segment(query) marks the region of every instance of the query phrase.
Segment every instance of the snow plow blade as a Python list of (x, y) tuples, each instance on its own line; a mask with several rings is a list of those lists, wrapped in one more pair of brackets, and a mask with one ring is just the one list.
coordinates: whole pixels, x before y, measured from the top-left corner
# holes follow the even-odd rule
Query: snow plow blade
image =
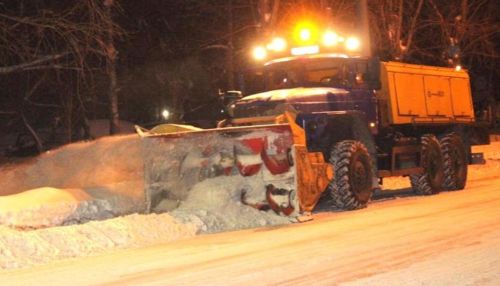
[(209, 179), (224, 178), (220, 181), (226, 188), (229, 186), (240, 192), (242, 204), (254, 207), (261, 210), (271, 209), (281, 215), (298, 215), (304, 212), (310, 212), (326, 187), (330, 178), (328, 164), (324, 164), (322, 155), (317, 153), (308, 153), (305, 147), (299, 142), (301, 129), (289, 124), (273, 124), (244, 127), (234, 127), (200, 130), (193, 130), (159, 134), (152, 133), (145, 130), (138, 131), (143, 140), (146, 210), (151, 212), (162, 199), (174, 202), (174, 208), (186, 200), (190, 192), (197, 184)]

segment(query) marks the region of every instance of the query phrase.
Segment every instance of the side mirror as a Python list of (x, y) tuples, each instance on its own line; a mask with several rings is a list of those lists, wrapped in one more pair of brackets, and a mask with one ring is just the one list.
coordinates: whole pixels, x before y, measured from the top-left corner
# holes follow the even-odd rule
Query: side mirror
[(231, 91), (227, 91), (220, 93), (223, 105), (226, 106), (235, 101), (242, 98), (242, 91), (232, 90)]
[(220, 100), (223, 106), (225, 115), (233, 118), (234, 114), (233, 111), (234, 107), (233, 103), (238, 100), (242, 98), (242, 93), (243, 92), (234, 90), (232, 91), (219, 92), (220, 98)]
[(373, 58), (368, 61), (368, 78), (369, 86), (374, 89), (377, 90), (381, 89), (380, 70), (380, 60), (377, 58)]

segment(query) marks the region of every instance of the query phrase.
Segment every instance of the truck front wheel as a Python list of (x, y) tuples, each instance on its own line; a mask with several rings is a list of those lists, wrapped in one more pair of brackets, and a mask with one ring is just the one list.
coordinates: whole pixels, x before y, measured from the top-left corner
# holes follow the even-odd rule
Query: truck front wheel
[(361, 142), (352, 140), (345, 140), (336, 144), (331, 152), (329, 163), (332, 164), (335, 173), (333, 179), (328, 186), (328, 190), (332, 199), (333, 205), (337, 208), (345, 210), (351, 210), (365, 207), (372, 195), (373, 191), (372, 185), (373, 179), (373, 169), (371, 157), (366, 147)]
[(413, 190), (420, 195), (429, 195), (437, 193), (442, 189), (444, 175), (443, 158), (439, 142), (434, 135), (424, 135), (421, 139), (421, 165), (425, 171), (421, 174), (416, 174), (410, 175), (410, 180)]
[(467, 154), (465, 145), (462, 139), (456, 133), (451, 133), (446, 135), (440, 140), (444, 163), (444, 180), (443, 187), (447, 190), (462, 190), (465, 186), (467, 178)]

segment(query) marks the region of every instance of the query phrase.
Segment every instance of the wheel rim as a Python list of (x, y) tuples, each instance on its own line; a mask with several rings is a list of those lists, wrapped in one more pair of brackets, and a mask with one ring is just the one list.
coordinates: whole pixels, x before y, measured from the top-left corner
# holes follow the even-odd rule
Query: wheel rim
[(442, 161), (442, 157), (439, 145), (432, 143), (431, 142), (428, 146), (426, 158), (425, 163), (426, 172), (428, 177), (428, 181), (433, 191), (434, 192), (438, 192), (440, 189), (444, 178), (443, 174), (444, 168)]
[(351, 166), (351, 170), (350, 175), (352, 190), (355, 195), (360, 201), (364, 201), (369, 199), (370, 194), (371, 190), (371, 184), (370, 167), (368, 163), (359, 156), (355, 156), (353, 163)]
[(452, 150), (451, 154), (451, 158), (452, 162), (451, 162), (455, 178), (462, 178), (464, 177), (465, 167), (465, 156), (461, 150), (455, 146)]
[(429, 156), (429, 165), (428, 172), (432, 179), (433, 180), (435, 180), (437, 178), (439, 171), (439, 165), (438, 158), (439, 158), (435, 152), (432, 152), (431, 156)]

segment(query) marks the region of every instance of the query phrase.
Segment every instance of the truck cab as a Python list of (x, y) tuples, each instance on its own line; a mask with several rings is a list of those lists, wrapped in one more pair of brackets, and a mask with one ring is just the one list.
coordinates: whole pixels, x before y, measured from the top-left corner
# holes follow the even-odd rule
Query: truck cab
[(263, 79), (266, 91), (246, 97), (231, 104), (229, 113), (239, 122), (244, 122), (243, 118), (250, 122), (252, 118), (267, 116), (275, 116), (283, 113), (286, 104), (291, 105), (300, 112), (335, 111), (359, 111), (366, 115), (368, 122), (375, 124), (377, 120), (376, 99), (375, 89), (380, 87), (378, 68), (378, 63), (374, 60), (358, 57), (354, 58), (339, 54), (320, 54), (316, 55), (299, 56), (282, 58), (268, 62), (263, 67)]

